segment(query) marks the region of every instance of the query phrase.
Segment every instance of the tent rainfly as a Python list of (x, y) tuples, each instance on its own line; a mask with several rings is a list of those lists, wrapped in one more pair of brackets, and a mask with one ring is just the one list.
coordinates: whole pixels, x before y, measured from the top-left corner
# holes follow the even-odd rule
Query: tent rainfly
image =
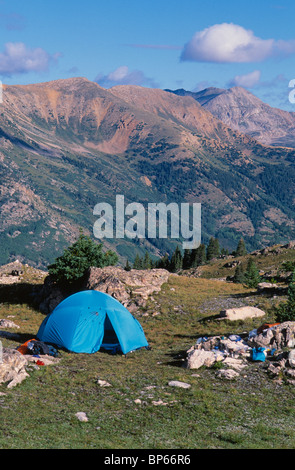
[(98, 291), (90, 290), (76, 293), (65, 299), (45, 318), (40, 327), (37, 336), (38, 340), (78, 353), (94, 353), (101, 349), (108, 350), (112, 352), (122, 352), (124, 355), (131, 351), (148, 346), (144, 332), (140, 324), (124, 306), (118, 301), (107, 294)]

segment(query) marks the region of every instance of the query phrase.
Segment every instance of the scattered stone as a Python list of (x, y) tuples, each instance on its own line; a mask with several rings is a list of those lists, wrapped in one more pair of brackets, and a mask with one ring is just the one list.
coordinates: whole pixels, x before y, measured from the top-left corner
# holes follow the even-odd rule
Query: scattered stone
[(247, 365), (242, 359), (227, 357), (222, 363), (237, 371), (240, 371), (246, 367)]
[(137, 399), (133, 401), (135, 402), (133, 403), (137, 404), (141, 404), (142, 403), (141, 399)]
[(170, 381), (168, 384), (169, 386), (181, 388), (187, 389), (191, 388), (191, 385), (187, 383), (178, 381)]
[(12, 321), (10, 320), (4, 319), (0, 319), (0, 329), (12, 328), (19, 329), (20, 327)]
[(79, 421), (84, 422), (88, 422), (88, 418), (85, 412), (78, 412), (74, 415), (78, 418)]
[(227, 379), (228, 380), (232, 380), (238, 377), (239, 375), (239, 373), (232, 369), (220, 369), (217, 374), (218, 377)]
[(98, 379), (97, 382), (98, 385), (102, 387), (111, 387), (111, 384), (104, 380), (102, 380)]
[(166, 402), (164, 402), (161, 400), (157, 401), (152, 401), (152, 404), (155, 406), (166, 406), (169, 404)]

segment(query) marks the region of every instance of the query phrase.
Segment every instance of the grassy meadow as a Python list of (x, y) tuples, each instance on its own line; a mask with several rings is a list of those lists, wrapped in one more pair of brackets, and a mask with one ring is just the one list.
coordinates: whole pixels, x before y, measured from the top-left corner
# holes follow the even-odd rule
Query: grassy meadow
[[(268, 316), (263, 320), (273, 320), (271, 312), (272, 300), (259, 297), (241, 285), (211, 279), (171, 276), (159, 294), (155, 294), (139, 317), (152, 350), (140, 350), (125, 356), (98, 352), (92, 355), (72, 353), (61, 351), (61, 361), (56, 365), (30, 369), (28, 378), (14, 389), (7, 389), (6, 384), (0, 384), (0, 448), (5, 449), (274, 449), (290, 449), (295, 447), (295, 388), (283, 381), (279, 382), (269, 377), (263, 363), (250, 363), (236, 380), (228, 381), (217, 377), (217, 367), (189, 370), (184, 367), (185, 352), (193, 345), (199, 336), (247, 332), (261, 324), (261, 319), (239, 322), (217, 321), (213, 316), (219, 313), (218, 306), (231, 299), (236, 302), (245, 299), (254, 305), (268, 309)], [(14, 348), (26, 340), (34, 337), (44, 316), (27, 305), (2, 303), (0, 307), (0, 318), (10, 317), (21, 328), (14, 331), (22, 336), (20, 343), (6, 339), (2, 341), (4, 347)], [(173, 388), (167, 384), (174, 379), (191, 384), (191, 389)], [(74, 414), (85, 411), (89, 422), (80, 422)], [(99, 378), (110, 383), (111, 387), (101, 387), (97, 382)], [(205, 309), (206, 304), (210, 306), (209, 311)]]

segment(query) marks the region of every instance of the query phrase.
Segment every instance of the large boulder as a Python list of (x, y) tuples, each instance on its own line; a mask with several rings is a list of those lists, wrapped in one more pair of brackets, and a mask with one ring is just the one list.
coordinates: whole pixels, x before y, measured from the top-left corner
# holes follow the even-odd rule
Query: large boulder
[(139, 306), (144, 306), (150, 295), (159, 292), (163, 284), (167, 282), (170, 275), (169, 272), (163, 269), (139, 270), (133, 270), (127, 271), (118, 267), (109, 266), (104, 268), (90, 268), (85, 284), (85, 289), (97, 290), (108, 294), (115, 298), (128, 308), (133, 308)]
[[(127, 271), (120, 267), (109, 266), (104, 268), (98, 268), (94, 267), (90, 268), (84, 277), (79, 286), (75, 291), (90, 290), (95, 290), (106, 293), (115, 298), (131, 311), (135, 310), (140, 306), (144, 306), (150, 295), (160, 291), (163, 284), (167, 282), (170, 275), (169, 272), (163, 269), (139, 270), (133, 270)], [(66, 292), (54, 284), (49, 275), (45, 280), (39, 303), (40, 310), (44, 313), (50, 313), (63, 300), (72, 293), (68, 291)]]
[(254, 318), (261, 317), (265, 316), (265, 312), (262, 310), (255, 307), (249, 306), (244, 306), (246, 307), (235, 308), (224, 310), (220, 312), (220, 318), (225, 319), (230, 321), (243, 320), (247, 319), (248, 318)]

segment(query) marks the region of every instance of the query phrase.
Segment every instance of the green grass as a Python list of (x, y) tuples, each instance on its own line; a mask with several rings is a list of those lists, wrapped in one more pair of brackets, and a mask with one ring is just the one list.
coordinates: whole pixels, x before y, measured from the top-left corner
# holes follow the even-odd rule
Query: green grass
[[(284, 383), (280, 385), (268, 377), (263, 364), (251, 363), (235, 381), (229, 382), (218, 378), (216, 369), (187, 370), (183, 365), (184, 352), (193, 345), (199, 335), (241, 331), (255, 327), (255, 322), (242, 323), (199, 322), (206, 317), (198, 310), (204, 301), (245, 292), (244, 287), (217, 281), (171, 276), (169, 281), (146, 309), (148, 315), (139, 317), (152, 349), (136, 351), (126, 357), (99, 352), (92, 355), (61, 352), (61, 360), (58, 364), (31, 370), (28, 378), (14, 389), (8, 390), (5, 384), (0, 385), (0, 392), (5, 393), (0, 399), (0, 449), (32, 449), (194, 449), (295, 448), (295, 388)], [(0, 309), (0, 319), (12, 315), (12, 320), (21, 327), (14, 332), (23, 334), (22, 339), (34, 337), (44, 316), (26, 305), (11, 305), (1, 304)], [(192, 384), (188, 390), (168, 386), (170, 380), (179, 380)], [(74, 414), (82, 411), (87, 414), (89, 421), (85, 423), (78, 421)], [(98, 378), (108, 381), (112, 386), (104, 389), (97, 384)], [(3, 339), (3, 347), (16, 347), (19, 343)], [(156, 304), (161, 313), (156, 316), (151, 316)], [(181, 304), (182, 312), (177, 310)], [(163, 402), (157, 405), (152, 402)]]

